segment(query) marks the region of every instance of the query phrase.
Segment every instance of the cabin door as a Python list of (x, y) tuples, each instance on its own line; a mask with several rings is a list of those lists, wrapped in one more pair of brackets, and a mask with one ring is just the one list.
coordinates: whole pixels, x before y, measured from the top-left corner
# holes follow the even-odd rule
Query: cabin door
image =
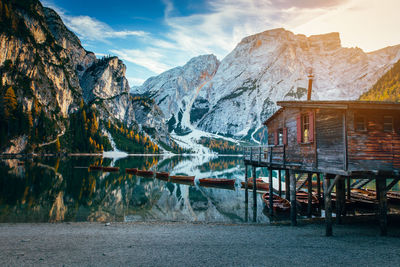
[(344, 145), (343, 130), (344, 112), (340, 110), (334, 110), (320, 109), (316, 114), (316, 121), (315, 125), (316, 131), (317, 153), (317, 161), (318, 168), (323, 169), (338, 169), (343, 170), (344, 164)]

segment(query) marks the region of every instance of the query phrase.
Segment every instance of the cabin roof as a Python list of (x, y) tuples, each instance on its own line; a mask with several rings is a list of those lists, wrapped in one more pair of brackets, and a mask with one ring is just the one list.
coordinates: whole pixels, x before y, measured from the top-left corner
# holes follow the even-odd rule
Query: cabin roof
[(282, 107), (265, 121), (263, 125), (267, 125), (271, 121), (286, 108), (294, 107), (294, 108), (298, 107), (309, 108), (317, 108), (340, 109), (365, 109), (388, 110), (400, 110), (400, 103), (395, 102), (373, 101), (356, 101), (352, 100), (348, 101), (339, 100), (337, 101), (278, 101), (277, 105)]

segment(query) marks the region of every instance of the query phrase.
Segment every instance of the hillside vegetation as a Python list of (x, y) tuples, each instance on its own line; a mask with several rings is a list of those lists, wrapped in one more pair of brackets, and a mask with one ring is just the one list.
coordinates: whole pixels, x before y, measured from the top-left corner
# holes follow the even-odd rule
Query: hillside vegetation
[(387, 101), (400, 102), (400, 59), (387, 73), (383, 75), (371, 89), (362, 95), (360, 96), (360, 100), (373, 101), (371, 100), (378, 101)]

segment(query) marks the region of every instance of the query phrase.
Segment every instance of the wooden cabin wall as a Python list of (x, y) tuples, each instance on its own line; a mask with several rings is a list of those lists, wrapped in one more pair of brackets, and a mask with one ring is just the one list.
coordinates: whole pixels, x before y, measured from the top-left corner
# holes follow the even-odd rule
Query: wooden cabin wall
[[(277, 129), (287, 127), (287, 142), (285, 154), (285, 162), (290, 163), (301, 164), (306, 167), (315, 167), (315, 150), (316, 152), (315, 142), (307, 144), (297, 144), (297, 118), (298, 114), (302, 113), (306, 113), (313, 110), (312, 109), (286, 108), (283, 112), (279, 114), (271, 121), (267, 124), (268, 130), (268, 142), (270, 145), (274, 145), (274, 135)], [(278, 151), (283, 151), (283, 147), (279, 148), (274, 148), (273, 152), (274, 151), (281, 153)]]
[[(392, 111), (378, 110), (356, 110), (352, 109), (347, 111), (348, 131), (348, 147), (349, 169), (355, 171), (386, 170), (390, 171), (394, 169), (400, 169), (400, 112), (391, 110)], [(355, 131), (355, 125), (354, 120), (356, 114), (364, 115), (366, 119), (367, 130), (363, 132)], [(383, 129), (383, 120), (385, 115), (394, 117), (394, 132), (385, 132)]]
[(344, 110), (332, 109), (316, 109), (316, 123), (315, 127), (317, 147), (317, 160), (318, 168), (329, 170), (329, 169), (336, 170), (344, 170), (344, 153), (345, 155), (344, 137), (343, 139), (344, 134), (343, 130), (344, 126), (343, 122)]

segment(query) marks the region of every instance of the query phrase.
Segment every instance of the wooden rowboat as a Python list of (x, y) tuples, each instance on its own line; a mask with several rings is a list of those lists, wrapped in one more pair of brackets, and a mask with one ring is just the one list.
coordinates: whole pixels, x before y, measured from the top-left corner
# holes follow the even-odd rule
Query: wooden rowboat
[(173, 180), (185, 181), (190, 182), (194, 182), (195, 176), (186, 176), (180, 175), (176, 175), (174, 176), (170, 176), (170, 179)]
[[(257, 190), (269, 191), (269, 184), (263, 181), (263, 180), (259, 178), (257, 179), (256, 180), (256, 186)], [(248, 178), (248, 187), (249, 189), (253, 189), (253, 178)], [(245, 182), (241, 182), (242, 188), (245, 188)]]
[(119, 167), (104, 167), (102, 168), (104, 172), (115, 172), (119, 171)]
[[(276, 212), (286, 212), (290, 211), (290, 202), (286, 199), (280, 197), (280, 196), (273, 194), (273, 210)], [(265, 193), (264, 193), (262, 197), (263, 200), (266, 204), (268, 208), (270, 208), (269, 197), (269, 192)]]
[(94, 165), (90, 165), (89, 170), (92, 171), (99, 171), (103, 170), (103, 166)]
[(154, 175), (154, 172), (152, 171), (142, 170), (138, 170), (136, 174), (136, 175), (144, 177), (150, 177)]
[(169, 173), (167, 172), (156, 172), (156, 178), (164, 180), (168, 180), (169, 176)]
[(126, 167), (125, 172), (129, 174), (133, 174), (136, 175), (138, 171), (138, 169), (136, 168), (127, 168)]
[(387, 194), (388, 201), (394, 203), (398, 203), (396, 204), (400, 203), (400, 192), (394, 191), (388, 191)]
[(203, 179), (199, 179), (200, 186), (201, 185), (208, 185), (233, 186), (235, 185), (235, 179), (216, 178), (201, 178)]
[[(304, 191), (300, 191), (296, 192), (296, 201), (303, 207), (309, 206), (308, 205), (308, 193)], [(319, 201), (317, 197), (315, 195), (311, 195), (311, 204), (313, 208), (315, 208), (319, 205)]]

